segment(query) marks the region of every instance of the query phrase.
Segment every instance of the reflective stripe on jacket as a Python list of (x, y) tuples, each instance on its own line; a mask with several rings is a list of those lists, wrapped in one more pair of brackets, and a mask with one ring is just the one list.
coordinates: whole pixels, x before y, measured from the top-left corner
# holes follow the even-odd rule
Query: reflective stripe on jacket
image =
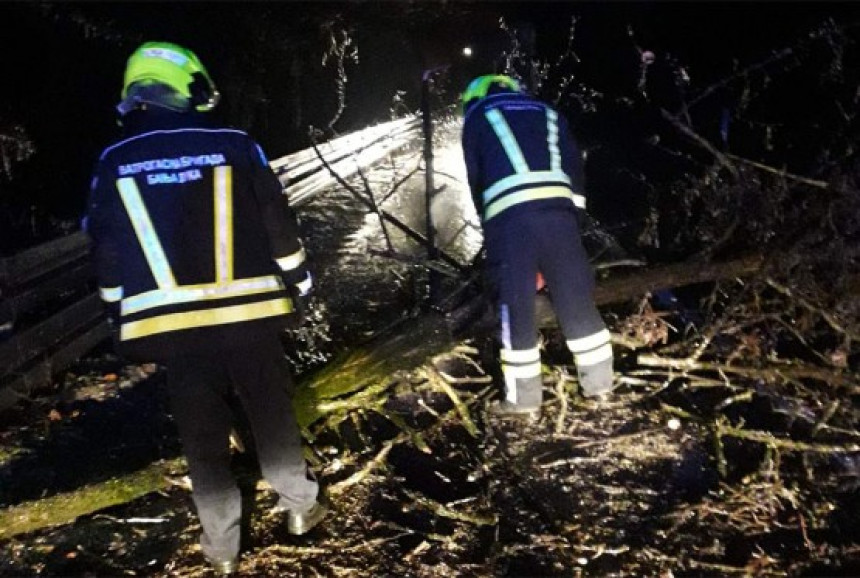
[(583, 173), (580, 153), (570, 134), (566, 119), (550, 106), (524, 94), (500, 93), (486, 97), (469, 111), (464, 121), (462, 143), (470, 187), (478, 214), (486, 222), (510, 208), (541, 201), (543, 206), (549, 204), (585, 208)]
[[(242, 131), (202, 126), (195, 115), (147, 112), (138, 117), (139, 125), (125, 139), (107, 148), (98, 160), (88, 206), (88, 231), (93, 240), (100, 294), (106, 302), (120, 304), (119, 340), (146, 352), (148, 340), (155, 348), (188, 347), (190, 342), (219, 338), (218, 330), (286, 316), (293, 308), (284, 284), (302, 281), (307, 275), (304, 252), (298, 234), (298, 224), (277, 179), (258, 145)], [(152, 351), (157, 358), (162, 351)]]

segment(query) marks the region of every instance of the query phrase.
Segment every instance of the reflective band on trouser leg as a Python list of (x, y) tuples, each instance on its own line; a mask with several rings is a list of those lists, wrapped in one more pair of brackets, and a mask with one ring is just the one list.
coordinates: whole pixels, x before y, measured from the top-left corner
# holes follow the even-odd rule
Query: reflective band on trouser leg
[(613, 358), (613, 353), (611, 344), (606, 344), (590, 352), (579, 354), (574, 354), (576, 365), (580, 367), (594, 365)]
[(231, 166), (220, 166), (215, 168), (214, 177), (214, 199), (216, 274), (217, 283), (227, 283), (233, 279), (233, 204), (232, 175)]
[(290, 302), (283, 298), (279, 298), (262, 302), (195, 311), (167, 314), (141, 320), (124, 323), (121, 329), (120, 340), (128, 340), (171, 331), (239, 322), (281, 315), (290, 313), (292, 309)]
[(574, 355), (577, 366), (583, 366), (594, 365), (612, 358), (613, 354), (611, 344), (611, 335), (607, 329), (603, 329), (595, 333), (581, 338), (568, 340), (566, 343), (569, 349)]
[(135, 181), (133, 177), (127, 177), (117, 180), (117, 186), (123, 203), (134, 229), (137, 238), (153, 276), (159, 288), (171, 288), (177, 285), (168, 261)]
[(500, 355), (503, 375), (505, 380), (506, 398), (508, 402), (516, 404), (518, 400), (517, 389), (517, 379), (526, 379), (539, 377), (541, 373), (540, 356), (539, 348), (535, 347), (527, 350), (522, 350), (500, 349)]

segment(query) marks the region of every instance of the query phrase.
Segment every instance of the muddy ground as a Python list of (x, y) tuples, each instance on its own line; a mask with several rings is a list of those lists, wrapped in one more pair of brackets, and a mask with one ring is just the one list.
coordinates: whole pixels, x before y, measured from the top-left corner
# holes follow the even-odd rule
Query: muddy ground
[[(332, 511), (324, 523), (305, 537), (288, 536), (282, 520), (266, 512), (276, 499), (260, 480), (251, 454), (233, 453), (249, 506), (240, 576), (860, 576), (860, 539), (856, 431), (838, 427), (832, 414), (826, 424), (812, 406), (792, 413), (774, 405), (766, 392), (752, 395), (731, 421), (799, 444), (817, 424), (818, 436), (804, 451), (725, 435), (718, 444), (703, 408), (727, 397), (716, 388), (691, 388), (689, 379), (677, 378), (658, 384), (627, 378), (608, 401), (588, 401), (578, 395), (574, 371), (551, 331), (545, 341), (545, 401), (542, 419), (534, 425), (488, 419), (484, 403), (495, 393), (488, 374), (490, 341), (471, 338), (414, 370), (395, 373), (371, 396), (344, 396), (342, 408), (309, 427), (308, 455), (331, 501)], [(75, 388), (22, 405), (3, 420), (4, 447), (19, 454), (1, 469), (4, 505), (126, 473), (152, 460), (176, 458), (180, 449), (165, 409), (163, 372), (153, 367), (126, 366), (103, 351), (75, 368)], [(14, 537), (0, 544), (0, 576), (209, 576), (196, 544), (198, 528), (181, 466), (167, 489), (78, 519), (74, 523)], [(619, 366), (629, 377), (638, 373), (620, 347)], [(830, 444), (850, 451), (823, 451)]]

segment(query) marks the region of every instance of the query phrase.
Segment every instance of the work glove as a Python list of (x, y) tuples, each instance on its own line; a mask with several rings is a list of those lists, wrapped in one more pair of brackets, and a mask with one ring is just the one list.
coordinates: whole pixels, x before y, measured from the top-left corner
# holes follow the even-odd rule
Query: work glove
[(293, 305), (293, 309), (296, 315), (296, 320), (295, 324), (297, 327), (303, 325), (308, 312), (308, 305), (313, 287), (313, 280), (309, 271), (304, 280), (297, 283), (291, 283), (287, 284), (285, 279), (286, 285)]

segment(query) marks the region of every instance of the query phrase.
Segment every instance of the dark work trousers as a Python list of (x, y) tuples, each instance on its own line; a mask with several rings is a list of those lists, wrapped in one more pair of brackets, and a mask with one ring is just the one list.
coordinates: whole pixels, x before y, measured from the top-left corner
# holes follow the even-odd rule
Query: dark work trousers
[(204, 554), (215, 560), (232, 560), (239, 554), (240, 544), (241, 495), (231, 470), (229, 435), (233, 422), (233, 410), (227, 400), (232, 387), (242, 405), (253, 435), (263, 475), (280, 496), (280, 505), (293, 511), (305, 511), (314, 504), (318, 493), (318, 483), (308, 478), (300, 434), (292, 405), (292, 382), (289, 368), (277, 336), (274, 332), (270, 338), (249, 344), (239, 344), (218, 354), (182, 357), (167, 365), (168, 384), (171, 407), (190, 470), (193, 498), (202, 529), (201, 544)]
[(529, 406), (539, 405), (541, 392), (540, 365), (535, 307), (537, 273), (541, 272), (549, 289), (553, 308), (567, 342), (605, 333), (605, 325), (593, 301), (594, 276), (581, 240), (575, 209), (514, 207), (483, 224), (489, 277), (493, 290), (500, 322), (501, 359), (508, 401)]

